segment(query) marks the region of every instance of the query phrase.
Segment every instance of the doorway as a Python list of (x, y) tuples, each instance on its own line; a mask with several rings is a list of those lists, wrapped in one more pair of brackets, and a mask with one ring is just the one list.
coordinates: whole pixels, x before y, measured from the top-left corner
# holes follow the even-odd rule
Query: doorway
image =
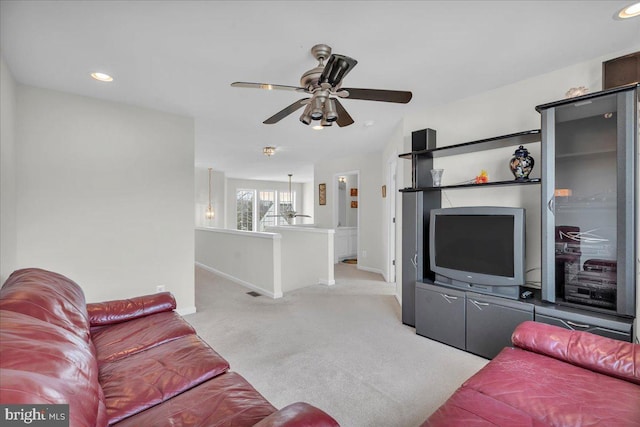
[(335, 174), (333, 181), (334, 207), (333, 224), (335, 229), (334, 244), (334, 263), (343, 262), (347, 259), (347, 263), (358, 264), (359, 230), (359, 171), (349, 171)]

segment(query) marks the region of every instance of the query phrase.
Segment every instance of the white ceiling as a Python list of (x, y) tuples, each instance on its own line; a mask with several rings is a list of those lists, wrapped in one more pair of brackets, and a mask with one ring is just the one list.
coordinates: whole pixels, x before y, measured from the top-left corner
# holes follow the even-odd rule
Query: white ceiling
[[(228, 177), (287, 181), (287, 173), (293, 173), (295, 182), (312, 182), (314, 161), (351, 155), (381, 149), (403, 117), (427, 108), (637, 45), (640, 38), (640, 19), (616, 20), (612, 16), (631, 1), (206, 1), (1, 1), (0, 11), (1, 52), (16, 79), (21, 83), (142, 106), (194, 117), (196, 125), (196, 165), (225, 171)], [(230, 82), (245, 81), (298, 85), (301, 74), (317, 65), (309, 49), (320, 42), (330, 45), (334, 51), (357, 59), (359, 63), (345, 79), (344, 87), (409, 90), (415, 95), (408, 105), (345, 99), (343, 103), (356, 122), (348, 127), (315, 131), (299, 122), (299, 111), (271, 126), (261, 122), (302, 96), (294, 92), (231, 88)], [(91, 71), (102, 71), (114, 75), (114, 83), (100, 83), (88, 78)], [(262, 146), (275, 145), (279, 152), (270, 159), (262, 155)], [(364, 127), (364, 121), (374, 121), (374, 126)]]

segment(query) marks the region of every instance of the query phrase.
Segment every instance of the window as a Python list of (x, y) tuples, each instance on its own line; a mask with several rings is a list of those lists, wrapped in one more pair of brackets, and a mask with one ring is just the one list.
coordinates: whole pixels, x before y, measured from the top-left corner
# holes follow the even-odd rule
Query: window
[(237, 225), (237, 230), (254, 231), (253, 222), (253, 218), (255, 194), (255, 190), (237, 190), (236, 195)]
[[(279, 213), (280, 211), (279, 224), (282, 225), (286, 225), (290, 223), (283, 215), (288, 212), (294, 211), (293, 207), (294, 205), (292, 202), (292, 196), (295, 196), (295, 193), (292, 194), (288, 192), (280, 192), (279, 195), (280, 196), (279, 203)], [(291, 223), (293, 223), (293, 218), (291, 218)]]
[(292, 195), (287, 191), (245, 189), (241, 189), (236, 192), (237, 229), (247, 231), (264, 231), (265, 227), (279, 225), (287, 225), (289, 223), (284, 215), (294, 210), (295, 202), (295, 191)]
[(264, 231), (266, 226), (273, 226), (277, 224), (278, 217), (276, 199), (276, 192), (272, 190), (260, 191), (258, 200), (259, 210), (259, 220), (260, 224), (259, 231)]

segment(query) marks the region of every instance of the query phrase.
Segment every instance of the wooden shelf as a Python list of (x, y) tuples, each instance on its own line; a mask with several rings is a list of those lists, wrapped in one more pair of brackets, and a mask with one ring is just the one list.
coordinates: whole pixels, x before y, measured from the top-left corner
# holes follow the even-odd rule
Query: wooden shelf
[(433, 158), (449, 156), (499, 148), (522, 145), (535, 142), (539, 142), (541, 139), (540, 135), (541, 133), (539, 129), (527, 131), (495, 137), (432, 149), (423, 150), (400, 154), (400, 158), (410, 159), (414, 156), (418, 156), (426, 158)]
[(540, 178), (536, 178), (532, 179), (520, 181), (516, 180), (491, 182), (480, 184), (467, 184), (449, 185), (437, 187), (428, 187), (408, 188), (400, 189), (399, 192), (407, 192), (430, 191), (438, 191), (446, 189), (469, 188), (491, 187), (500, 186), (521, 185), (538, 184), (542, 183)]

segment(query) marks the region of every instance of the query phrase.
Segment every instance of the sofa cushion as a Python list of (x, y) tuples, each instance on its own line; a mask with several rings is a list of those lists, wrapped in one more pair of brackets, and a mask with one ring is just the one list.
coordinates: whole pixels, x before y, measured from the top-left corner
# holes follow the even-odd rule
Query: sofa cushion
[(151, 407), (207, 380), (223, 373), (229, 369), (229, 363), (195, 335), (191, 334), (112, 362), (104, 362), (100, 368), (99, 380), (104, 392), (109, 420), (111, 424)]
[(428, 418), (420, 427), (434, 427), (438, 426), (455, 427), (514, 426), (523, 426), (540, 427), (548, 425), (533, 418), (526, 412), (510, 406), (490, 396), (468, 387), (461, 387), (452, 395), (450, 399)]
[(98, 382), (98, 369), (91, 345), (75, 334), (64, 328), (29, 315), (0, 309), (2, 324), (0, 335), (2, 354), (0, 361), (0, 402), (7, 404), (69, 404), (69, 411), (72, 426), (105, 426), (107, 422), (103, 392)]
[(220, 427), (224, 426), (243, 427), (252, 426), (277, 410), (241, 376), (233, 372), (228, 372), (209, 380), (167, 401), (128, 418), (116, 424), (119, 427), (136, 427), (143, 426), (166, 427), (175, 426), (206, 427)]
[(91, 326), (101, 326), (119, 323), (161, 312), (174, 310), (176, 307), (176, 301), (172, 294), (168, 292), (163, 292), (150, 295), (141, 296), (128, 299), (107, 301), (103, 302), (86, 304)]
[(92, 331), (92, 337), (95, 347), (99, 364), (109, 361), (114, 361), (186, 335), (195, 334), (195, 330), (177, 313), (170, 311), (134, 319), (126, 322), (102, 327)]
[(23, 313), (63, 328), (82, 338), (86, 342), (90, 342), (90, 330), (84, 295), (80, 287), (74, 282), (60, 274), (40, 269), (31, 268), (14, 271), (0, 289), (0, 310), (5, 310)]
[(463, 384), (463, 388), (469, 388), (499, 401), (511, 407), (528, 413), (535, 419), (550, 425), (640, 425), (640, 386), (576, 366), (539, 354), (515, 348), (505, 348), (499, 355)]
[(302, 427), (306, 426), (321, 427), (340, 427), (337, 421), (323, 411), (305, 402), (296, 402), (285, 407), (273, 413), (256, 424), (254, 427)]
[(512, 340), (515, 346), (574, 364), (607, 375), (640, 384), (640, 346), (627, 342), (604, 338), (594, 334), (560, 328), (550, 325), (528, 321), (521, 324), (517, 327), (512, 336)]

